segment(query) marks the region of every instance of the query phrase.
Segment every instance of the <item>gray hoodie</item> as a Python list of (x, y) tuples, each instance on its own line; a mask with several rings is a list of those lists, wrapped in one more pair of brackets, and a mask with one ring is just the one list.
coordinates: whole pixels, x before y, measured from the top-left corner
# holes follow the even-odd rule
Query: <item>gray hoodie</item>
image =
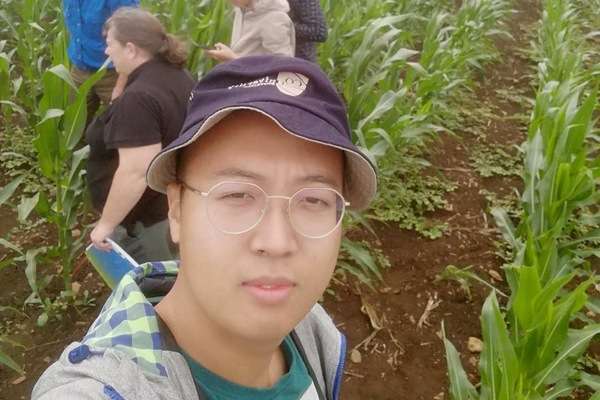
[[(166, 325), (159, 319), (152, 304), (158, 301), (170, 289), (178, 271), (178, 262), (145, 263), (124, 276), (105, 304), (98, 317), (81, 342), (74, 342), (67, 347), (57, 362), (50, 366), (40, 378), (33, 389), (32, 400), (79, 400), (83, 399), (122, 400), (201, 400), (205, 398), (201, 390), (195, 383), (185, 359), (177, 350), (176, 344)], [(290, 334), (303, 359), (319, 395), (305, 400), (333, 400), (338, 399), (345, 357), (345, 339), (318, 303)]]
[(295, 53), (295, 33), (293, 23), (288, 15), (289, 7), (287, 0), (253, 0), (251, 6), (243, 9), (235, 7), (234, 12), (234, 20), (232, 33), (231, 48), (235, 53), (241, 56), (262, 55), (280, 55), (293, 57)]

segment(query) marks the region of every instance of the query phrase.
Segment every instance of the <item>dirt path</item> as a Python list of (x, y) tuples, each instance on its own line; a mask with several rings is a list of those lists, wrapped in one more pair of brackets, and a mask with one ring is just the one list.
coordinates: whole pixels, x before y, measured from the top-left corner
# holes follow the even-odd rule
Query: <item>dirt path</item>
[[(466, 121), (459, 138), (444, 136), (429, 159), (450, 179), (458, 183), (458, 189), (447, 197), (452, 211), (438, 212), (433, 217), (446, 221), (450, 227), (447, 235), (440, 239), (432, 241), (418, 237), (413, 232), (399, 231), (392, 227), (379, 227), (378, 235), (393, 267), (384, 275), (385, 287), (381, 293), (372, 293), (368, 289), (336, 288), (337, 301), (328, 298), (325, 305), (348, 338), (348, 359), (342, 394), (343, 399), (371, 399), (438, 400), (447, 398), (447, 385), (445, 355), (439, 335), (442, 319), (445, 323), (447, 335), (460, 351), (471, 374), (476, 373), (477, 357), (466, 349), (469, 336), (480, 337), (479, 314), (487, 290), (474, 286), (470, 301), (455, 282), (435, 282), (436, 276), (449, 264), (462, 267), (472, 265), (481, 276), (490, 280), (490, 270), (498, 271), (503, 261), (496, 255), (495, 236), (488, 228), (493, 224), (492, 217), (486, 214), (486, 201), (481, 189), (504, 196), (520, 186), (518, 177), (502, 177), (482, 178), (469, 162), (479, 145), (506, 148), (509, 153), (512, 145), (519, 144), (524, 140), (527, 110), (523, 107), (522, 96), (532, 96), (528, 75), (533, 71), (527, 60), (517, 50), (528, 47), (527, 29), (538, 19), (537, 3), (529, 0), (516, 1), (517, 13), (509, 20), (508, 29), (515, 40), (501, 39), (496, 44), (501, 54), (499, 60), (488, 67), (480, 77), (474, 103), (468, 105)], [(355, 363), (350, 351), (374, 332), (372, 321), (384, 327), (367, 344), (357, 349), (361, 360)]]

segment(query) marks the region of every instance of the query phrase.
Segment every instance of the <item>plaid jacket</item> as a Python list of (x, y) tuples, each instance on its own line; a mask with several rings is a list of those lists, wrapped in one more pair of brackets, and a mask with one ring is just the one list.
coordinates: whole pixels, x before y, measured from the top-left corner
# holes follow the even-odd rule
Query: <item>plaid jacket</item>
[(290, 8), (289, 15), (294, 24), (296, 39), (296, 49), (295, 56), (309, 61), (316, 62), (316, 49), (315, 42), (322, 42), (326, 41), (328, 32), (325, 18), (321, 9), (319, 0), (288, 0)]
[[(59, 360), (49, 367), (36, 384), (32, 394), (32, 400), (73, 400), (77, 399), (120, 400), (147, 400), (204, 399), (201, 389), (196, 386), (185, 358), (172, 347), (174, 340), (162, 322), (158, 319), (153, 306), (170, 289), (178, 271), (178, 262), (157, 262), (144, 264), (124, 276), (105, 304), (99, 315), (82, 341), (73, 343), (66, 348)], [(345, 339), (318, 303), (291, 334), (319, 393), (319, 400), (334, 400), (338, 398), (345, 356)]]

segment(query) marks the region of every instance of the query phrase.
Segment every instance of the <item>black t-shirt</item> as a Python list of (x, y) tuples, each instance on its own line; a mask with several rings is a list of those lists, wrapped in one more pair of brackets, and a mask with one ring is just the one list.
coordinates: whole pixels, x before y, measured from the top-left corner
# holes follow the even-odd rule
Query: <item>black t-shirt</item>
[[(88, 162), (87, 179), (93, 205), (97, 210), (101, 211), (106, 201), (119, 160), (118, 149), (144, 146), (161, 143), (163, 148), (176, 138), (184, 121), (188, 98), (195, 82), (189, 72), (159, 60), (152, 60), (143, 64), (131, 73), (124, 91), (103, 114), (99, 116), (91, 123), (86, 132), (86, 139), (91, 148)], [(137, 220), (147, 226), (167, 218), (168, 206), (166, 196), (147, 187), (142, 197), (120, 225), (131, 227)]]

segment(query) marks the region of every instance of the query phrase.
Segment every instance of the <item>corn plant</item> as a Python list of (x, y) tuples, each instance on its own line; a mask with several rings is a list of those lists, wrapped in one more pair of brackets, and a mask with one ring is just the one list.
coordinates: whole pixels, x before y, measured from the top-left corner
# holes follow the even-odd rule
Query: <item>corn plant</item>
[(230, 15), (230, 8), (226, 0), (191, 2), (183, 0), (174, 0), (169, 2), (160, 2), (142, 1), (142, 5), (159, 16), (169, 31), (177, 34), (188, 42), (190, 49), (187, 67), (195, 76), (200, 77), (215, 65), (215, 61), (204, 55), (201, 46), (211, 46), (218, 42), (228, 43), (232, 22)]
[(8, 115), (8, 105), (4, 102), (10, 101), (10, 83), (11, 63), (11, 59), (9, 55), (3, 51), (6, 41), (1, 41), (0, 44), (0, 103), (0, 111), (4, 110), (4, 116), (7, 117)]
[[(529, 127), (525, 151), (524, 189), (521, 200), (523, 211), (519, 225), (515, 229), (505, 211), (497, 209), (493, 211), (499, 228), (514, 250), (514, 261), (504, 269), (512, 293), (503, 313), (493, 291), (483, 306), (481, 318), (484, 346), (479, 365), (481, 379), (479, 391), (467, 380), (455, 347), (444, 337), (450, 381), (450, 391), (452, 399), (554, 399), (569, 396), (577, 387), (585, 386), (596, 391), (600, 386), (600, 377), (581, 371), (577, 365), (592, 339), (600, 333), (600, 325), (582, 316), (583, 307), (593, 308), (594, 301), (587, 290), (598, 281), (597, 277), (585, 273), (586, 258), (591, 255), (600, 256), (597, 250), (581, 247), (584, 243), (600, 240), (600, 230), (590, 230), (577, 237), (573, 218), (578, 216), (578, 211), (599, 201), (600, 164), (594, 154), (598, 149), (591, 140), (595, 122), (593, 114), (597, 106), (597, 93), (589, 88), (592, 76), (583, 66), (575, 13), (569, 3), (561, 0), (546, 0), (540, 33), (539, 89)], [(600, 218), (591, 216), (591, 226), (598, 226)]]
[(19, 105), (24, 109), (33, 110), (42, 90), (41, 81), (42, 75), (51, 62), (51, 54), (46, 50), (48, 47), (47, 38), (56, 36), (62, 29), (62, 13), (60, 9), (60, 2), (53, 0), (24, 0), (20, 1), (12, 0), (5, 0), (0, 15), (0, 21), (5, 28), (0, 39), (8, 40), (7, 47), (13, 55), (16, 68), (15, 73), (18, 77), (13, 83), (15, 89), (13, 94), (14, 98), (19, 100)]
[[(10, 246), (17, 255), (6, 261), (25, 261), (25, 273), (32, 292), (26, 303), (40, 304), (47, 312), (54, 307), (53, 300), (43, 297), (43, 290), (53, 278), (52, 274), (38, 275), (38, 262), (52, 263), (59, 261), (64, 287), (62, 296), (68, 299), (74, 297), (71, 288), (71, 274), (73, 263), (87, 238), (85, 234), (74, 237), (72, 233), (83, 205), (85, 189), (84, 174), (84, 162), (89, 151), (87, 147), (79, 148), (86, 121), (86, 97), (90, 88), (105, 73), (103, 68), (77, 89), (68, 70), (69, 63), (66, 52), (66, 33), (63, 26), (60, 2), (53, 0), (38, 1), (26, 0), (21, 2), (6, 0), (6, 9), (10, 13), (0, 12), (0, 17), (6, 24), (0, 32), (9, 38), (1, 42), (0, 55), (0, 76), (7, 77), (0, 87), (0, 96), (5, 96), (8, 90), (15, 101), (9, 103), (0, 97), (1, 104), (27, 110), (27, 121), (33, 128), (35, 135), (33, 142), (37, 158), (37, 165), (42, 176), (52, 182), (49, 187), (41, 186), (39, 191), (31, 196), (23, 196), (17, 207), (19, 221), (24, 222), (33, 210), (49, 223), (55, 226), (58, 237), (57, 242), (49, 246), (25, 250)], [(3, 203), (25, 179), (26, 171), (2, 190)], [(51, 47), (46, 44), (48, 35), (54, 39)], [(48, 316), (46, 311), (38, 322), (44, 323)], [(12, 89), (8, 83), (13, 76), (20, 76), (12, 80)], [(11, 244), (3, 240), (5, 246)], [(6, 67), (8, 61), (13, 63)]]
[(15, 48), (11, 51), (5, 51), (7, 41), (3, 39), (0, 43), (0, 111), (6, 120), (8, 120), (13, 112), (19, 112), (22, 116), (26, 115), (25, 111), (15, 101), (23, 80), (21, 77), (12, 79), (12, 77), (15, 73), (15, 66), (13, 59)]
[[(443, 194), (453, 187), (439, 178), (422, 179), (420, 171), (429, 164), (422, 158), (422, 148), (444, 130), (445, 121), (452, 117), (451, 102), (453, 97), (467, 86), (473, 70), (492, 58), (494, 53), (490, 37), (501, 32), (499, 23), (509, 11), (505, 0), (466, 1), (457, 9), (443, 2), (407, 0), (402, 2), (380, 1), (367, 1), (352, 7), (344, 1), (323, 3), (328, 19), (335, 22), (331, 27), (328, 41), (321, 46), (320, 62), (339, 85), (347, 104), (354, 140), (377, 164), (380, 170), (380, 191), (369, 216), (380, 221), (393, 221), (403, 228), (413, 229), (430, 238), (439, 237), (443, 231), (443, 225), (428, 223), (422, 214), (444, 206)], [(409, 189), (405, 186), (408, 181), (418, 183)], [(342, 41), (346, 44), (341, 48), (338, 44)]]
[[(367, 1), (360, 7), (350, 7), (342, 2), (325, 2), (324, 9), (336, 23), (330, 31), (330, 40), (321, 47), (321, 62), (333, 77), (343, 82), (342, 92), (347, 101), (351, 124), (356, 141), (376, 159), (385, 155), (388, 150), (394, 151), (407, 145), (421, 145), (431, 136), (444, 129), (435, 123), (443, 120), (444, 103), (469, 76), (469, 68), (477, 67), (492, 57), (489, 36), (499, 33), (498, 22), (508, 12), (505, 0), (467, 1), (454, 13), (438, 10), (431, 15), (414, 13), (420, 10), (432, 11), (421, 1), (386, 2)], [(336, 44), (343, 40), (347, 45), (341, 52)], [(372, 17), (365, 22), (365, 16)]]
[[(43, 326), (51, 316), (61, 319), (60, 314), (71, 304), (76, 305), (89, 303), (86, 292), (83, 301), (76, 301), (71, 282), (71, 274), (74, 262), (87, 240), (87, 234), (74, 235), (84, 203), (85, 183), (84, 163), (89, 151), (88, 146), (77, 148), (85, 125), (86, 111), (86, 99), (89, 89), (104, 74), (104, 69), (93, 75), (81, 86), (77, 88), (65, 66), (60, 64), (49, 69), (43, 76), (43, 85), (45, 93), (40, 102), (39, 108), (45, 115), (35, 127), (37, 135), (34, 142), (38, 157), (37, 162), (42, 175), (53, 184), (49, 187), (43, 186), (31, 197), (23, 196), (17, 208), (19, 221), (23, 223), (34, 209), (41, 218), (55, 227), (58, 237), (56, 243), (44, 246), (24, 250), (3, 239), (0, 244), (11, 249), (16, 255), (5, 260), (9, 264), (24, 261), (26, 278), (31, 290), (31, 295), (25, 300), (25, 304), (37, 304), (44, 310), (37, 320), (38, 325)], [(54, 274), (50, 273), (38, 274), (39, 263), (53, 264), (58, 261), (64, 289), (56, 299), (44, 296), (44, 290), (54, 278)], [(26, 176), (22, 174), (4, 188), (13, 192)]]
[[(76, 227), (78, 215), (83, 203), (85, 188), (83, 164), (89, 151), (88, 147), (78, 148), (85, 127), (86, 115), (86, 99), (89, 89), (104, 74), (104, 69), (99, 70), (78, 89), (65, 66), (66, 60), (64, 36), (59, 33), (54, 50), (54, 61), (56, 65), (45, 72), (42, 79), (42, 85), (44, 94), (37, 108), (41, 117), (35, 128), (37, 133), (34, 143), (38, 156), (38, 163), (41, 173), (53, 183), (52, 191), (37, 193), (31, 200), (38, 214), (56, 227), (58, 235), (58, 243), (49, 250), (49, 256), (57, 257), (60, 261), (65, 291), (71, 292), (71, 274), (73, 261), (87, 238), (84, 234), (77, 238), (73, 237), (72, 231)], [(33, 292), (36, 293), (35, 279), (29, 279)]]

